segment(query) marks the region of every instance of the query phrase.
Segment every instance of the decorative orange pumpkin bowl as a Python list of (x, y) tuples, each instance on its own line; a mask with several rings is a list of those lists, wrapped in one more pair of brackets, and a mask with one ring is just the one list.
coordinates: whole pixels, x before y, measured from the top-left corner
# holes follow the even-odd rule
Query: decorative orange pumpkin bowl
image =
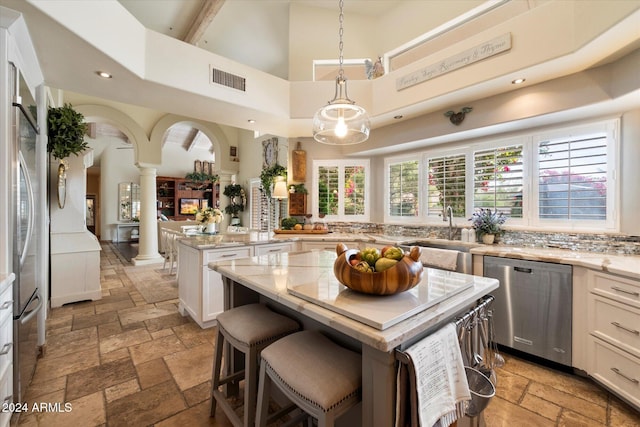
[(411, 248), (409, 254), (405, 254), (395, 265), (381, 272), (363, 272), (355, 268), (350, 264), (349, 259), (360, 251), (356, 249), (348, 249), (343, 243), (339, 243), (336, 248), (337, 258), (334, 263), (334, 273), (339, 282), (345, 286), (355, 291), (367, 294), (378, 295), (391, 295), (406, 291), (420, 283), (423, 273), (423, 266), (420, 260), (421, 248), (416, 246)]

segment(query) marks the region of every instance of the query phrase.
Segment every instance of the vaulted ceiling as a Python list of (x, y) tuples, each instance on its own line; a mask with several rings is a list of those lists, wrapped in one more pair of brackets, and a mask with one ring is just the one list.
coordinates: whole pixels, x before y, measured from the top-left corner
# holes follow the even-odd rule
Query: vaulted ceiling
[[(103, 5), (113, 5), (114, 1), (61, 2), (44, 0), (0, 0), (0, 4), (23, 13), (30, 31), (48, 85), (69, 91), (200, 119), (253, 130), (247, 123), (246, 112), (258, 112), (238, 105), (221, 104), (219, 100), (206, 98), (203, 94), (162, 85), (144, 78), (145, 70), (126, 68), (124, 59), (109, 57), (96, 46), (79, 37), (67, 26), (51, 18), (47, 12), (62, 4), (87, 11), (95, 11), (96, 18), (82, 23), (91, 26), (109, 25), (111, 37), (105, 37), (105, 43), (127, 43), (118, 39), (118, 22), (110, 23), (99, 15)], [(289, 80), (290, 65), (295, 58), (290, 58), (291, 28), (290, 12), (293, 5), (313, 8), (326, 18), (322, 23), (325, 34), (335, 35), (332, 25), (337, 24), (338, 0), (153, 0), (118, 0), (119, 4), (131, 14), (131, 18), (151, 30), (189, 43), (255, 69)], [(469, 0), (453, 2), (441, 0), (345, 0), (345, 17), (351, 19), (345, 31), (354, 31), (353, 22), (375, 21), (421, 5), (428, 14), (407, 17), (406, 26), (421, 34), (452, 21), (452, 5), (456, 5), (459, 15), (487, 2), (499, 5), (521, 5), (532, 9), (550, 3), (550, 0)], [(640, 36), (636, 35), (605, 48), (581, 49), (578, 67), (570, 54), (565, 58), (552, 58), (548, 61), (528, 68), (532, 81), (544, 81), (605, 63), (640, 48)], [(397, 111), (386, 111), (371, 118), (374, 128), (393, 123), (393, 114), (404, 114), (406, 118), (432, 112), (446, 103), (459, 105), (463, 99), (476, 99), (513, 89), (498, 88), (484, 83), (458, 87), (456, 91), (444, 92), (421, 103), (409, 104)], [(288, 120), (276, 116), (265, 132), (291, 136), (273, 131), (290, 128), (310, 130), (309, 126), (296, 117)], [(118, 81), (108, 87), (96, 81), (95, 70), (103, 67), (119, 72)], [(373, 26), (356, 30), (379, 40), (387, 35), (391, 38), (398, 32)], [(199, 144), (204, 144), (187, 129), (175, 129), (177, 142), (187, 148), (194, 139)], [(485, 29), (502, 23), (511, 17), (497, 14), (493, 21), (483, 23)], [(316, 16), (311, 14), (311, 22), (296, 25), (312, 28)], [(543, 19), (536, 28), (544, 33), (546, 27)], [(636, 17), (639, 1), (628, 0), (635, 8)], [(216, 110), (224, 112), (215, 116), (209, 113)], [(302, 121), (311, 121), (305, 112)], [(113, 12), (113, 8), (105, 7), (106, 11)], [(293, 136), (308, 135), (294, 132)], [(147, 64), (141, 59), (142, 68)]]

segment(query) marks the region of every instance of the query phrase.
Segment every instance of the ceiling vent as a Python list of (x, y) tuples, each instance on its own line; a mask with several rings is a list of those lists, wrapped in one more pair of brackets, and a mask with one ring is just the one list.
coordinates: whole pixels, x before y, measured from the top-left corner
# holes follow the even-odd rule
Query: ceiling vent
[(246, 90), (246, 79), (244, 78), (227, 72), (211, 67), (211, 83), (219, 84), (228, 87), (245, 92)]

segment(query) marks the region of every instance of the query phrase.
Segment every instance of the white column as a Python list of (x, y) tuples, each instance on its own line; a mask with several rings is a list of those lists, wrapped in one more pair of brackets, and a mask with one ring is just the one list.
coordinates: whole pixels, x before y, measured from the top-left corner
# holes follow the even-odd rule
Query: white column
[(139, 167), (140, 173), (140, 211), (139, 240), (138, 255), (131, 260), (136, 265), (142, 265), (162, 262), (163, 258), (158, 251), (156, 195), (156, 168), (146, 167)]

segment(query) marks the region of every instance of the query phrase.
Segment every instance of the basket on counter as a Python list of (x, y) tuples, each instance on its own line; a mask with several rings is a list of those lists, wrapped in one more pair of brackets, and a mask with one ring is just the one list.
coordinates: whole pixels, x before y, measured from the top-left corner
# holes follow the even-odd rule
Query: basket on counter
[(404, 255), (394, 266), (381, 272), (361, 272), (350, 264), (349, 259), (359, 251), (358, 249), (348, 249), (343, 243), (339, 243), (336, 248), (337, 258), (334, 263), (334, 273), (339, 282), (350, 289), (363, 293), (377, 295), (390, 295), (406, 291), (416, 286), (421, 281), (423, 273), (423, 266), (420, 260), (421, 248), (416, 246), (412, 247), (409, 253)]

